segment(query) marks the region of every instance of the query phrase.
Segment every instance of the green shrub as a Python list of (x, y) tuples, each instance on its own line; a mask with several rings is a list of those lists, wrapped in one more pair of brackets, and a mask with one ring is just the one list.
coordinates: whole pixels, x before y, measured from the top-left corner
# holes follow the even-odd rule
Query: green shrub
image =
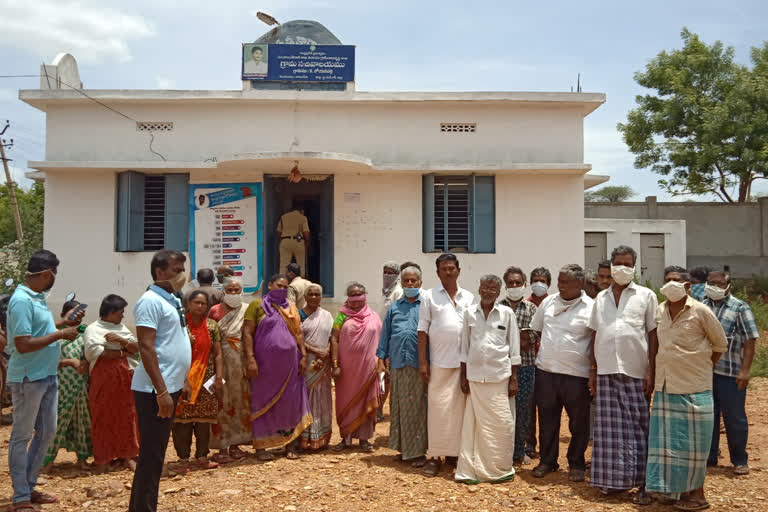
[(768, 343), (758, 340), (756, 346), (755, 355), (751, 369), (751, 377), (768, 377)]

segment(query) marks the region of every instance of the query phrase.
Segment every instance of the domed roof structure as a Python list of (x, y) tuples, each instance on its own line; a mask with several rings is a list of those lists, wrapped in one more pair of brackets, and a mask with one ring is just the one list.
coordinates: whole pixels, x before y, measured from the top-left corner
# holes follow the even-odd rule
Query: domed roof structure
[(342, 45), (341, 41), (323, 25), (315, 21), (307, 20), (293, 20), (280, 25), (274, 28), (257, 39), (254, 43), (259, 44), (291, 44)]

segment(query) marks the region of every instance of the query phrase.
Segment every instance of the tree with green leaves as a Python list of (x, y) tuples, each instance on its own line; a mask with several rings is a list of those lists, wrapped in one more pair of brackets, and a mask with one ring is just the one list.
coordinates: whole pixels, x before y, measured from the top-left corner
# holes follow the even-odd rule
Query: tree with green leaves
[(664, 177), (658, 182), (662, 188), (676, 196), (713, 194), (725, 202), (745, 202), (751, 199), (753, 182), (760, 179), (768, 179), (768, 40), (751, 51), (752, 68), (734, 62), (734, 49), (723, 45), (719, 40), (708, 46), (695, 34), (683, 28), (682, 34), (683, 48), (670, 51), (663, 51), (648, 63), (644, 72), (637, 72), (634, 77), (638, 84), (656, 93), (636, 96), (637, 107), (628, 113), (627, 122), (617, 124), (631, 152), (635, 154), (635, 168), (648, 169)]
[(584, 200), (587, 202), (623, 202), (628, 200), (636, 194), (630, 186), (606, 186), (594, 191), (589, 191), (584, 193)]
[(18, 187), (15, 188), (17, 202), (19, 207), (24, 235), (24, 241), (22, 245), (17, 239), (15, 225), (7, 185), (0, 185), (0, 286), (6, 279), (11, 278), (17, 283), (23, 280), (26, 262), (34, 251), (42, 248), (43, 242), (44, 201), (45, 189), (43, 183), (35, 182), (30, 190), (26, 191)]

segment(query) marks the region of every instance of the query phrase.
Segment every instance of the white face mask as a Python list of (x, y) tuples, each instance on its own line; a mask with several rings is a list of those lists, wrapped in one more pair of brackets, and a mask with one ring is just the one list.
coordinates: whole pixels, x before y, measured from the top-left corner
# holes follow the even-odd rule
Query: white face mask
[(686, 297), (687, 293), (685, 289), (685, 283), (682, 283), (674, 281), (668, 281), (659, 291), (672, 302), (677, 302), (681, 300)]
[(234, 309), (240, 307), (242, 304), (243, 297), (242, 294), (237, 295), (233, 294), (225, 294), (222, 300), (226, 306)]
[(712, 300), (717, 301), (722, 300), (726, 295), (730, 287), (730, 286), (724, 289), (717, 286), (706, 284), (705, 289), (706, 295)]
[(538, 297), (542, 297), (546, 295), (548, 291), (548, 287), (546, 283), (540, 282), (535, 282), (531, 284), (531, 289), (533, 294)]
[(521, 287), (506, 288), (506, 298), (512, 302), (520, 301), (524, 297), (525, 287), (521, 285)]
[(629, 267), (621, 265), (611, 265), (611, 275), (614, 281), (621, 286), (628, 285), (634, 279), (635, 271), (634, 267)]

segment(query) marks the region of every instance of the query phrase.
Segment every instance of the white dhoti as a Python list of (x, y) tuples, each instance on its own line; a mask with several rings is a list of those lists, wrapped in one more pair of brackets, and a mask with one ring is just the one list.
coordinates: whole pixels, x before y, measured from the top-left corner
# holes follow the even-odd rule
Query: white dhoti
[(430, 369), (430, 378), (428, 386), (428, 407), (427, 411), (428, 447), (428, 457), (458, 456), (461, 439), (461, 434), (466, 398), (460, 388), (460, 368), (440, 368), (433, 365)]
[(511, 479), (514, 475), (513, 461), (515, 436), (515, 397), (508, 397), (508, 380), (496, 383), (486, 383), (470, 382), (470, 393), (467, 400), (462, 429), (461, 446), (455, 480), (467, 483), (492, 482), (501, 482)]

